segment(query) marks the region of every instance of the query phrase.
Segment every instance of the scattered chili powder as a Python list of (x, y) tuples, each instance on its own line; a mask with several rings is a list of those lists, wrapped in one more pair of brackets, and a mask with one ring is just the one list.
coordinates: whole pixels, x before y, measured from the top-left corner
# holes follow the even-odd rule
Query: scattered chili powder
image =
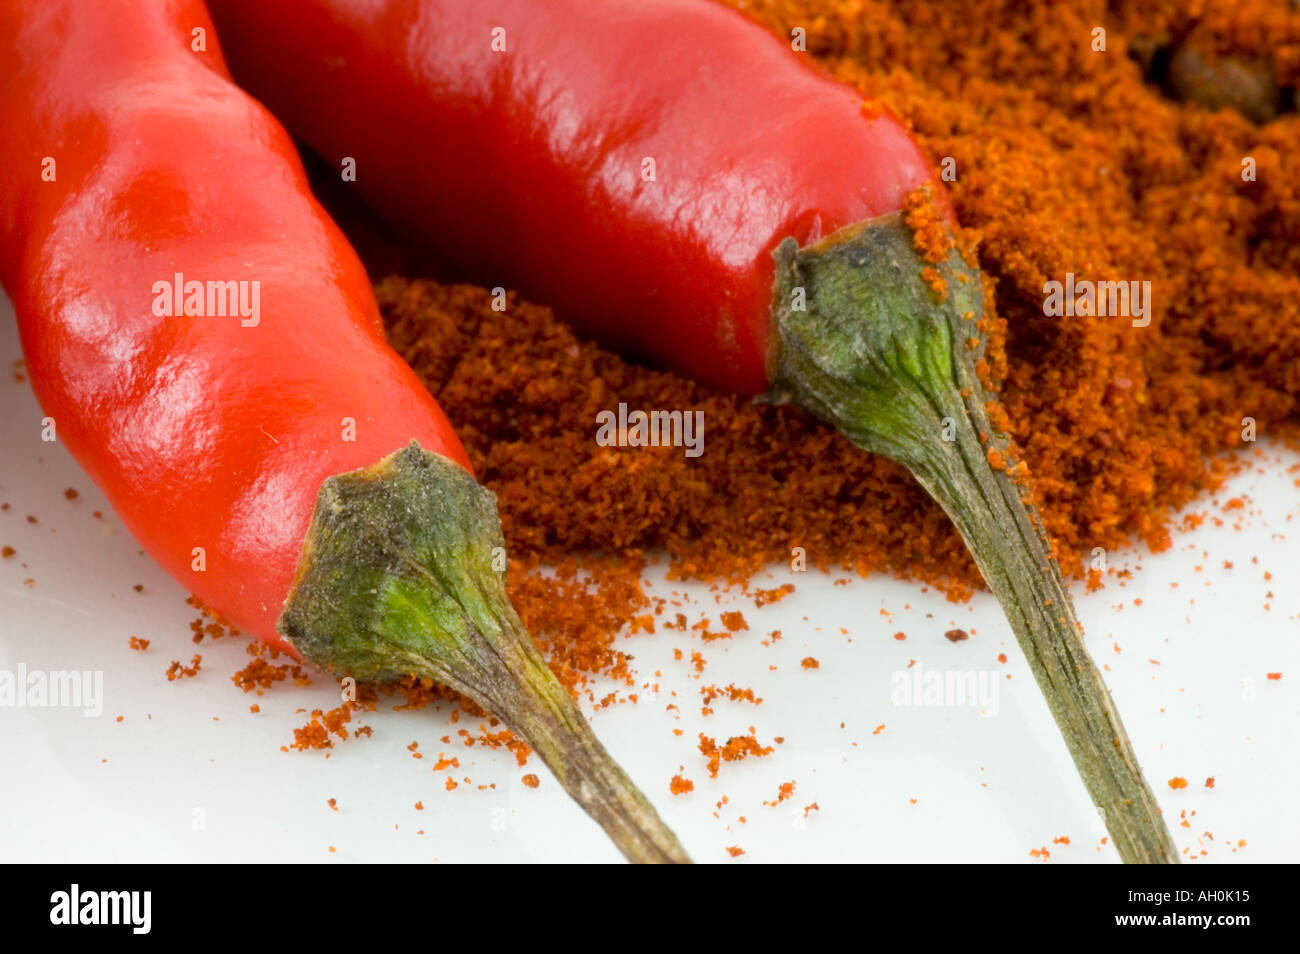
[(358, 706), (357, 702), (346, 702), (341, 706), (325, 712), (319, 709), (312, 711), (310, 721), (307, 725), (294, 729), (294, 741), (290, 747), (296, 750), (320, 749), (331, 748), (334, 744), (331, 736), (341, 739), (346, 739), (350, 736), (345, 724), (351, 720), (353, 710)]
[(745, 854), (744, 850), (738, 846), (730, 846), (725, 849), (731, 857), (735, 858)]
[(782, 784), (779, 788), (776, 799), (771, 801), (764, 801), (764, 805), (774, 807), (784, 802), (793, 796), (796, 784), (793, 780)]
[(202, 656), (196, 653), (192, 658), (190, 666), (186, 667), (178, 660), (173, 660), (165, 674), (168, 680), (172, 681), (183, 678), (191, 678), (197, 675), (201, 667)]
[(743, 614), (737, 610), (732, 612), (723, 612), (721, 615), (721, 621), (728, 631), (734, 632), (749, 629), (747, 622)]
[(756, 589), (753, 594), (755, 605), (760, 608), (771, 603), (779, 601), (795, 591), (795, 586), (791, 583), (786, 583), (774, 589)]
[(528, 787), (536, 789), (540, 784), (540, 779), (536, 774), (530, 773), (523, 776), (522, 779), (523, 784)]
[(269, 688), (275, 683), (283, 681), (292, 675), (295, 685), (306, 686), (311, 684), (311, 678), (300, 666), (292, 663), (274, 664), (263, 658), (263, 654), (268, 652), (273, 654), (272, 658), (278, 654), (274, 649), (258, 642), (250, 641), (247, 646), (248, 654), (254, 657), (245, 667), (232, 675), (231, 680), (246, 693)]
[(803, 669), (820, 669), (820, 662), (815, 658), (810, 656), (805, 658), (800, 662)]
[[(927, 267), (921, 271), (921, 278), (930, 286), (936, 297), (939, 301), (947, 301), (947, 287), (946, 280), (937, 269), (931, 267)], [(970, 339), (977, 342), (978, 344), (978, 339)], [(976, 345), (971, 345), (972, 349)]]
[(131, 636), (129, 639), (128, 644), (131, 649), (139, 651), (143, 651), (147, 649), (150, 643), (150, 640), (141, 638), (136, 636)]
[(708, 759), (707, 766), (711, 777), (715, 779), (722, 761), (732, 762), (742, 760), (750, 756), (761, 757), (771, 754), (774, 748), (761, 746), (755, 736), (752, 728), (747, 736), (733, 736), (720, 749), (714, 739), (699, 733), (699, 750)]
[(510, 730), (506, 729), (496, 733), (491, 733), (481, 725), (478, 743), (494, 749), (504, 747), (514, 755), (518, 766), (521, 767), (525, 765), (532, 750), (526, 743), (516, 737)]
[(1174, 777), (1169, 780), (1168, 784), (1171, 789), (1183, 789), (1189, 787), (1186, 778), (1180, 777)]
[(950, 629), (943, 634), (949, 641), (955, 643), (967, 640), (969, 637), (967, 632), (961, 629)]
[(186, 599), (186, 603), (200, 612), (201, 616), (190, 622), (193, 643), (200, 643), (205, 636), (211, 639), (218, 639), (228, 636), (240, 636), (240, 631), (231, 624), (217, 611), (206, 605), (196, 595), (191, 595)]
[(693, 781), (679, 774), (674, 776), (670, 781), (670, 792), (674, 795), (679, 795), (687, 793), (694, 790), (695, 786)]
[(737, 702), (745, 701), (754, 704), (761, 704), (761, 697), (755, 697), (753, 690), (749, 688), (740, 688), (732, 684), (724, 688), (713, 686), (701, 687), (700, 691), (704, 698), (704, 705), (710, 705), (720, 696), (726, 696), (730, 701)]

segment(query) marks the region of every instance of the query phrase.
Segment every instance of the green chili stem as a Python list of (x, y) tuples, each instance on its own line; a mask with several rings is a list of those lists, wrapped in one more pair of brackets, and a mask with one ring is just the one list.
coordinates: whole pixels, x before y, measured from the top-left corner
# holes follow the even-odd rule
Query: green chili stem
[(1122, 860), (1132, 863), (1177, 863), (1178, 857), (1154, 796), (1143, 778), (1132, 747), (1110, 695), (1084, 643), (1082, 630), (1037, 516), (1020, 498), (1025, 492), (1002, 472), (991, 469), (978, 439), (979, 419), (973, 414), (958, 431), (962, 468), (939, 467), (916, 476), (955, 522), (987, 583), (1001, 604), (1095, 805), (1100, 809)]
[[(776, 252), (778, 276), (773, 315), (778, 346), (771, 400), (792, 403), (835, 425), (859, 446), (901, 462), (944, 508), (962, 535), (988, 585), (999, 600), (1095, 805), (1100, 809), (1121, 858), (1128, 863), (1178, 863), (1177, 853), (1107, 690), (1089, 654), (1044, 529), (1027, 489), (989, 463), (990, 453), (1007, 459), (1009, 441), (992, 427), (985, 409), (992, 399), (974, 370), (983, 350), (981, 277), (954, 249), (942, 263), (924, 262), (914, 249), (912, 232), (897, 214), (851, 229), (802, 250), (789, 238)], [(932, 287), (935, 274), (942, 278), (943, 293)]]
[(277, 628), (307, 660), (359, 680), (383, 682), (410, 675), (428, 678), (458, 691), (501, 719), (534, 750), (568, 792), (606, 832), (629, 861), (687, 863), (691, 861), (645, 797), (603, 748), (572, 698), (549, 669), (504, 593), (504, 544), (494, 496), (461, 467), (413, 444), (370, 467), (328, 479), (321, 488), (298, 572)]

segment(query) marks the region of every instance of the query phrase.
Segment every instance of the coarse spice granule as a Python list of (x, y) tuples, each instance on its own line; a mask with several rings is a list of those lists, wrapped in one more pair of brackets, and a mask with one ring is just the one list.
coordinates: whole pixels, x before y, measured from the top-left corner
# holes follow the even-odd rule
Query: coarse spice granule
[[(1226, 2), (868, 2), (861, 0), (733, 0), (732, 4), (788, 40), (796, 26), (806, 30), (807, 52), (828, 72), (894, 111), (912, 128), (937, 164), (951, 156), (957, 178), (947, 185), (962, 226), (975, 239), (989, 292), (990, 376), (1001, 381), (1002, 418), (1024, 460), (1065, 575), (1084, 579), (1094, 547), (1114, 550), (1142, 540), (1158, 551), (1169, 546), (1171, 512), (1220, 483), (1237, 465), (1245, 417), (1263, 438), (1300, 438), (1300, 120), (1287, 98), (1300, 83), (1300, 14), (1283, 0)], [(510, 296), (503, 312), (484, 288), (435, 282), (424, 264), (345, 204), (331, 203), (376, 277), (388, 334), (455, 422), (481, 480), (497, 494), (512, 562), (512, 599), (566, 684), (577, 690), (587, 673), (603, 672), (631, 682), (615, 633), (665, 603), (647, 598), (639, 579), (649, 554), (667, 553), (673, 578), (735, 583), (803, 548), (812, 568), (891, 573), (929, 584), (960, 600), (982, 584), (951, 522), (905, 472), (790, 409), (761, 406), (622, 359), (579, 338), (546, 308)], [(1228, 58), (1264, 71), (1279, 91), (1275, 119), (1257, 123), (1238, 110), (1182, 101), (1150, 66), (1154, 49), (1194, 51), (1210, 67)], [(594, 441), (596, 414), (623, 402), (629, 407), (704, 411), (705, 453), (691, 460), (677, 448), (606, 448)], [(1151, 282), (1152, 321), (1144, 328), (1118, 318), (1043, 316), (1044, 282), (1079, 279)], [(1093, 50), (1094, 27), (1106, 28), (1106, 51)], [(1254, 159), (1255, 181), (1242, 180), (1245, 158)]]

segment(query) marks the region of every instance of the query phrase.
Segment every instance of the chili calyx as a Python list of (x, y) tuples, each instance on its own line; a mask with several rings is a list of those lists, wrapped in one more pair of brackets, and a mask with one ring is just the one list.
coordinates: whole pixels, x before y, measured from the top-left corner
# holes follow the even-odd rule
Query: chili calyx
[(320, 490), (301, 561), (277, 628), (305, 659), (363, 681), (389, 681), (409, 675), (430, 679), (457, 690), (499, 717), (537, 752), (569, 794), (599, 823), (629, 861), (687, 863), (691, 861), (649, 802), (600, 744), (571, 696), (549, 669), (505, 594), (503, 539), (494, 495), (454, 463), (413, 443), (372, 466), (327, 479)]
[(961, 533), (984, 578), (1000, 602), (1093, 801), (1100, 810), (1123, 861), (1131, 863), (1178, 863), (1178, 856), (1105, 685), (1086, 648), (1081, 629), (1029, 490), (1015, 479), (1009, 463), (1009, 440), (991, 425), (986, 407), (993, 399), (976, 372), (984, 347), (981, 275), (952, 247), (945, 261), (927, 262), (917, 253), (913, 234), (900, 212), (845, 229), (803, 249), (788, 238), (776, 249), (777, 277), (773, 313), (776, 348), (772, 389), (765, 400), (793, 404), (838, 427), (853, 443), (903, 464), (941, 505)]

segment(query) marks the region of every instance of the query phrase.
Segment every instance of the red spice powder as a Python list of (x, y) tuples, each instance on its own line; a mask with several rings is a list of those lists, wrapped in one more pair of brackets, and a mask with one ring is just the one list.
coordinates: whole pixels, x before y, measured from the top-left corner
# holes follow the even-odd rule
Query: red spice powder
[(186, 667), (178, 660), (173, 660), (165, 674), (169, 681), (186, 678), (191, 678), (197, 675), (201, 667), (202, 656), (196, 653), (192, 658), (190, 666)]
[(776, 588), (770, 589), (755, 589), (752, 594), (756, 606), (760, 608), (783, 599), (795, 591), (795, 586), (791, 583), (786, 583)]
[(753, 690), (748, 688), (740, 688), (732, 684), (722, 688), (711, 686), (701, 687), (700, 691), (704, 699), (705, 705), (710, 705), (720, 696), (726, 696), (731, 702), (747, 702), (753, 704), (761, 704), (762, 699), (755, 696)]
[(749, 734), (744, 736), (732, 736), (722, 748), (718, 746), (715, 739), (699, 734), (699, 750), (706, 758), (710, 776), (716, 778), (721, 762), (731, 762), (740, 761), (748, 757), (765, 757), (775, 750), (771, 747), (763, 747), (757, 740), (752, 727)]
[(232, 675), (231, 680), (246, 693), (257, 690), (270, 688), (273, 684), (284, 681), (292, 676), (295, 685), (304, 686), (311, 685), (311, 678), (302, 667), (294, 663), (274, 664), (263, 658), (265, 653), (274, 658), (279, 655), (275, 649), (258, 642), (250, 641), (247, 646), (248, 654), (254, 657), (245, 667)]
[(346, 724), (351, 720), (353, 710), (359, 705), (355, 702), (348, 702), (327, 712), (318, 709), (311, 712), (311, 719), (307, 725), (294, 729), (294, 741), (289, 747), (301, 751), (311, 749), (331, 748), (334, 744), (333, 738), (344, 740), (350, 736)]
[(240, 635), (240, 631), (231, 624), (216, 610), (206, 605), (196, 595), (191, 595), (186, 599), (186, 603), (200, 612), (201, 616), (190, 623), (193, 643), (200, 643), (204, 637), (215, 640), (229, 636), (235, 636)]
[(720, 617), (723, 624), (729, 631), (734, 632), (749, 629), (747, 622), (743, 614), (737, 610), (732, 612), (723, 612)]
[(489, 748), (505, 748), (515, 756), (517, 764), (520, 768), (525, 765), (531, 752), (531, 748), (506, 728), (494, 734), (490, 732), (484, 727), (480, 726), (480, 735), (477, 741)]
[(777, 797), (773, 800), (769, 801), (765, 800), (764, 805), (774, 807), (784, 802), (793, 796), (797, 784), (793, 781), (784, 783), (779, 787)]

